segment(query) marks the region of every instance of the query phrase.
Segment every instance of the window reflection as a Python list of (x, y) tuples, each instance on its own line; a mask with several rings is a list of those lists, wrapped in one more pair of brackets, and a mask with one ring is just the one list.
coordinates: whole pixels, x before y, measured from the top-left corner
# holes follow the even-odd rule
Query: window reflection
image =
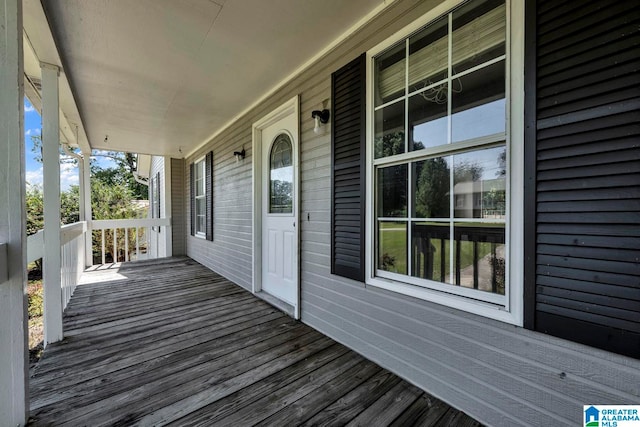
[(450, 227), (448, 222), (417, 222), (412, 224), (412, 276), (447, 283), (452, 283), (450, 276), (450, 260), (449, 253), (451, 245), (450, 238)]
[(400, 43), (381, 55), (376, 59), (375, 86), (375, 107), (391, 101), (405, 94), (405, 67), (406, 61), (405, 56), (405, 47), (404, 43)]
[(506, 207), (506, 148), (503, 146), (474, 151), (453, 156), (454, 172), (454, 217), (459, 218), (471, 218), (504, 219)]
[(505, 105), (505, 61), (493, 64), (454, 80), (459, 81), (460, 91), (452, 94), (452, 142), (457, 142), (489, 135), (505, 132), (506, 116)]
[(505, 291), (505, 233), (504, 224), (497, 224), (493, 225), (483, 224), (456, 223), (454, 226), (455, 244), (454, 260), (455, 266), (455, 284), (466, 287), (504, 295)]
[(425, 91), (412, 96), (409, 100), (409, 119), (410, 141), (412, 142), (410, 149), (414, 151), (429, 147), (434, 147), (440, 145), (447, 144), (448, 140), (447, 134), (448, 130), (447, 107), (446, 99), (447, 89), (447, 84), (443, 82), (442, 87), (445, 97), (443, 102), (439, 102), (436, 94)]
[(378, 169), (378, 183), (377, 187), (378, 195), (378, 216), (383, 217), (407, 217), (407, 164), (382, 168)]
[(375, 112), (375, 117), (374, 154), (376, 158), (386, 157), (405, 152), (405, 113), (404, 109), (405, 101), (400, 101), (385, 107)]
[(414, 209), (413, 216), (419, 218), (450, 218), (450, 157), (439, 157), (413, 163), (413, 174), (414, 184), (413, 205)]
[(401, 274), (407, 274), (407, 226), (406, 222), (394, 222), (380, 221), (378, 231), (378, 269)]
[(490, 0), (485, 2), (468, 3), (453, 12), (452, 53), (452, 66), (455, 74), (461, 72), (505, 54), (506, 26), (506, 7), (503, 0)]

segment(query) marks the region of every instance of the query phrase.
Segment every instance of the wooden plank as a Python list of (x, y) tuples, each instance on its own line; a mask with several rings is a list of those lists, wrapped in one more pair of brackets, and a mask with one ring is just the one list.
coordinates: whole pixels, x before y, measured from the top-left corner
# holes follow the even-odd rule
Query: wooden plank
[[(261, 421), (269, 423), (265, 419), (278, 412), (284, 408), (315, 391), (320, 387), (327, 384), (337, 377), (343, 375), (349, 377), (364, 369), (369, 362), (365, 362), (362, 357), (353, 352), (348, 352), (339, 358), (321, 367), (315, 371), (283, 387), (279, 388), (272, 393), (238, 411), (236, 411), (223, 419), (210, 420), (210, 426), (249, 425), (258, 425)], [(270, 425), (292, 425), (290, 424), (277, 422)]]
[(216, 336), (222, 336), (242, 330), (250, 326), (272, 320), (284, 315), (276, 310), (272, 310), (263, 316), (248, 320), (244, 318), (239, 318), (206, 328), (202, 328), (172, 337), (165, 342), (155, 345), (150, 345), (131, 351), (126, 350), (125, 357), (121, 354), (114, 354), (109, 358), (102, 360), (101, 364), (81, 369), (71, 365), (68, 370), (61, 369), (55, 370), (47, 375), (40, 375), (36, 369), (36, 375), (31, 382), (35, 393), (40, 388), (53, 387), (57, 384), (65, 382), (82, 381), (102, 375), (174, 352), (184, 347), (185, 343), (192, 343), (196, 336), (205, 341)]
[(371, 378), (324, 409), (301, 425), (308, 426), (343, 425), (351, 420), (387, 392), (395, 386), (400, 383), (400, 379), (386, 370), (382, 370)]
[(449, 408), (449, 406), (437, 399), (425, 393), (423, 393), (412, 405), (397, 418), (393, 422), (389, 427), (402, 427), (410, 425), (415, 426), (433, 426), (446, 412)]
[[(202, 363), (190, 369), (164, 376), (160, 376), (151, 381), (140, 384), (136, 388), (124, 391), (97, 402), (79, 408), (65, 411), (52, 420), (57, 424), (80, 425), (90, 425), (94, 426), (118, 424), (130, 424), (156, 411), (163, 413), (161, 418), (151, 417), (152, 421), (144, 424), (155, 424), (172, 419), (172, 412), (185, 408), (198, 409), (202, 402), (216, 395), (215, 389), (229, 390), (224, 386), (230, 383), (243, 383), (242, 387), (253, 382), (252, 379), (264, 374), (275, 367), (295, 357), (307, 357), (314, 352), (331, 344), (328, 339), (319, 338), (318, 334), (308, 333), (299, 339), (288, 341), (286, 344), (267, 349), (268, 345), (257, 345), (253, 348), (236, 351), (215, 360)], [(189, 400), (193, 406), (184, 404), (183, 399)], [(253, 354), (252, 350), (259, 352)]]
[[(42, 406), (40, 410), (34, 412), (34, 416), (39, 417), (43, 416), (54, 417), (67, 412), (71, 402), (85, 407), (100, 401), (104, 401), (127, 391), (134, 390), (142, 384), (149, 384), (161, 378), (171, 379), (175, 376), (185, 377), (187, 370), (200, 370), (210, 363), (213, 368), (207, 372), (214, 372), (238, 361), (235, 355), (238, 351), (251, 352), (280, 345), (309, 333), (308, 329), (297, 325), (293, 322), (289, 322), (288, 328), (276, 328), (270, 333), (263, 332), (257, 336), (238, 341), (237, 339), (225, 345), (224, 340), (211, 341), (206, 345), (193, 346), (185, 350), (174, 353), (162, 359), (156, 359), (150, 363), (139, 364), (126, 370), (128, 374), (125, 376), (119, 371), (108, 376), (108, 383), (104, 384), (104, 377), (96, 381), (81, 383), (79, 388), (75, 386), (48, 398), (46, 406), (42, 399), (37, 403)], [(55, 399), (57, 404), (52, 405)]]
[[(305, 396), (288, 405), (284, 408), (276, 413), (256, 424), (261, 426), (278, 425), (282, 426), (289, 425), (298, 425), (312, 417), (318, 412), (380, 371), (379, 367), (371, 362), (365, 360), (352, 368), (333, 379), (323, 384)], [(314, 372), (313, 382), (318, 383)], [(265, 413), (261, 406), (260, 412)]]
[[(54, 387), (46, 387), (38, 391), (31, 403), (32, 410), (66, 399), (70, 396), (81, 396), (86, 392), (90, 398), (89, 402), (96, 400), (98, 395), (104, 392), (103, 388), (108, 387), (112, 384), (125, 380), (135, 379), (138, 383), (142, 383), (143, 378), (139, 376), (141, 372), (145, 373), (154, 369), (162, 368), (164, 373), (172, 372), (188, 365), (188, 357), (194, 354), (203, 354), (213, 350), (218, 350), (222, 355), (224, 351), (230, 351), (252, 345), (257, 342), (265, 340), (276, 334), (284, 333), (300, 326), (284, 316), (271, 321), (201, 343), (197, 341), (192, 342), (179, 350), (158, 357), (125, 367), (114, 372), (109, 372), (91, 379), (83, 381), (72, 381), (65, 384), (58, 384)], [(79, 404), (80, 400), (76, 399), (73, 404)], [(215, 353), (208, 356), (214, 357)], [(119, 387), (124, 388), (120, 383)]]
[(252, 304), (245, 307), (240, 311), (230, 311), (226, 314), (218, 318), (211, 319), (207, 316), (201, 316), (181, 322), (180, 325), (166, 325), (167, 330), (144, 337), (136, 343), (141, 348), (131, 351), (127, 342), (104, 349), (96, 347), (92, 351), (79, 355), (68, 355), (59, 357), (54, 361), (50, 361), (45, 357), (35, 370), (39, 373), (43, 373), (53, 370), (60, 370), (70, 366), (78, 368), (84, 367), (88, 368), (110, 363), (115, 359), (119, 359), (121, 352), (128, 355), (137, 354), (148, 349), (147, 345), (156, 347), (162, 345), (169, 341), (174, 342), (184, 341), (186, 336), (192, 337), (205, 333), (209, 330), (227, 322), (232, 322), (237, 319), (243, 321), (246, 314), (267, 314), (276, 313), (275, 309), (265, 307), (261, 305)]
[(414, 402), (418, 398), (422, 391), (404, 381), (402, 381), (386, 393), (379, 399), (346, 425), (350, 427), (361, 426), (370, 426), (374, 424), (385, 425), (389, 424)]
[[(240, 292), (232, 290), (218, 294), (216, 298), (209, 298), (205, 295), (201, 294), (197, 294), (184, 299), (177, 299), (173, 303), (167, 302), (163, 304), (158, 304), (152, 307), (144, 306), (137, 310), (119, 311), (110, 311), (111, 316), (104, 313), (95, 311), (84, 315), (76, 322), (68, 322), (68, 336), (70, 337), (103, 329), (110, 329), (118, 325), (140, 321), (157, 317), (162, 313), (172, 310), (179, 312), (186, 309), (185, 306), (190, 306), (199, 302), (201, 308), (208, 304), (215, 304), (222, 306), (230, 304), (234, 301), (240, 301), (249, 296)], [(84, 318), (90, 319), (83, 323)]]
[(276, 373), (253, 384), (214, 402), (198, 410), (192, 412), (188, 415), (169, 424), (175, 427), (188, 425), (193, 426), (197, 425), (208, 426), (211, 420), (219, 419), (241, 410), (249, 404), (268, 395), (275, 390), (292, 382), (345, 354), (350, 350), (341, 345), (335, 344), (317, 353), (312, 357), (304, 359), (285, 368)]
[(298, 343), (292, 348), (277, 348), (282, 355), (265, 363), (255, 362), (253, 368), (240, 374), (236, 371), (229, 374), (229, 378), (221, 382), (217, 380), (207, 380), (195, 389), (193, 385), (184, 393), (177, 397), (185, 396), (179, 401), (173, 400), (170, 404), (158, 405), (156, 409), (141, 419), (139, 423), (133, 425), (154, 425), (161, 422), (173, 421), (189, 413), (267, 377), (279, 371), (284, 367), (304, 359), (334, 344), (331, 340), (323, 337), (309, 344)]

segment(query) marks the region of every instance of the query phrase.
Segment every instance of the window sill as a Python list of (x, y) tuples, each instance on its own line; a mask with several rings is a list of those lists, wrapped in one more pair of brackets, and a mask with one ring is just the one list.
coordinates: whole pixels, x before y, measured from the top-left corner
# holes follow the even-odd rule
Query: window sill
[(504, 306), (449, 293), (442, 291), (427, 288), (380, 277), (376, 277), (367, 279), (366, 285), (369, 286), (386, 290), (438, 304), (484, 317), (519, 326), (521, 326), (521, 321), (515, 314), (508, 311)]
[(193, 236), (200, 239), (206, 240), (206, 234), (202, 233), (197, 233)]

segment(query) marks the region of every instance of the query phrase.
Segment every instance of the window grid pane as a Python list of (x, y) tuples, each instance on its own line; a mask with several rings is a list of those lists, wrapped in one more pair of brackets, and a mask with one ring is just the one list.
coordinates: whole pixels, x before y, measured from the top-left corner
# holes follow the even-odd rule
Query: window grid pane
[[(378, 270), (505, 295), (505, 237), (507, 204), (506, 67), (506, 8), (503, 0), (490, 0), (482, 2), (470, 2), (432, 23), (379, 56), (375, 58), (374, 159), (386, 159), (376, 167), (376, 266)], [(466, 142), (465, 151), (444, 156), (450, 143)], [(407, 160), (384, 166), (406, 150), (418, 152)], [(404, 59), (400, 58), (401, 45), (406, 46)], [(492, 135), (492, 142), (478, 138)], [(405, 88), (398, 86), (403, 76)], [(420, 156), (419, 151), (427, 148), (428, 152)], [(409, 144), (405, 148), (405, 134)]]

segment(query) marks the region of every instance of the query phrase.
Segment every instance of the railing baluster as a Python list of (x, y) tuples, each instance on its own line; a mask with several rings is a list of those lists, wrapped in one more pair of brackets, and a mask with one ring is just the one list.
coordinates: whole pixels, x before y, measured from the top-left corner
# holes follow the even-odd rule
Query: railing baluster
[[(154, 226), (169, 227), (171, 222), (166, 218), (156, 219), (148, 219), (143, 219), (102, 220), (95, 220), (91, 222), (91, 226), (96, 232), (100, 230), (102, 234), (102, 263), (106, 265), (107, 257), (106, 251), (113, 246), (113, 263), (130, 261), (137, 259), (156, 258), (158, 254), (156, 253), (151, 254), (150, 250), (152, 234), (155, 238), (155, 233), (147, 232), (147, 228)], [(118, 237), (120, 229), (124, 229), (124, 236), (125, 242), (122, 246), (125, 252), (123, 256), (120, 256), (118, 238), (122, 239), (122, 235)], [(135, 230), (135, 259), (133, 252), (133, 240), (129, 242), (132, 230)], [(112, 233), (113, 239), (113, 245), (107, 242), (108, 233)]]
[(129, 260), (128, 240), (128, 228), (125, 228), (125, 262), (128, 262)]
[(106, 264), (105, 255), (105, 229), (102, 229), (101, 231), (102, 239), (101, 243), (102, 251), (102, 263), (103, 265)]

